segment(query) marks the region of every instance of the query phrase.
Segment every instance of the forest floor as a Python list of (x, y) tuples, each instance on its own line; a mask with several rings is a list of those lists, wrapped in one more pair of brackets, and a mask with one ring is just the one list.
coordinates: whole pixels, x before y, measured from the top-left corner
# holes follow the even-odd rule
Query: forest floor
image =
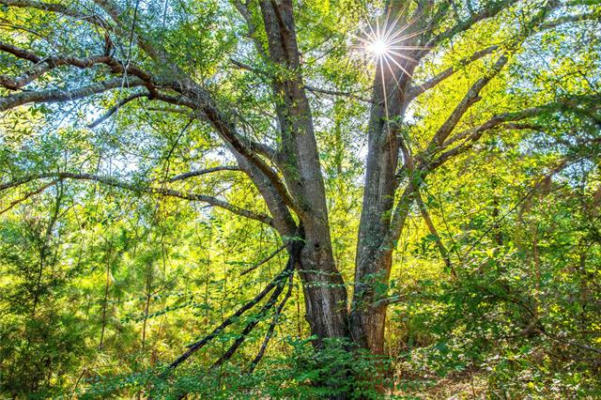
[(485, 399), (487, 391), (487, 383), (485, 374), (474, 372), (463, 372), (465, 373), (455, 374), (438, 380), (432, 379), (412, 379), (408, 377), (403, 377), (398, 389), (393, 395), (402, 399), (439, 400), (455, 400), (478, 399)]

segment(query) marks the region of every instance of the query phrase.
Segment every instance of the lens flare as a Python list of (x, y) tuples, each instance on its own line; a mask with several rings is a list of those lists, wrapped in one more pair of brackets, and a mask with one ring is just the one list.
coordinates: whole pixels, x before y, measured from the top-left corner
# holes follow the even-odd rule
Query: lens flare
[(368, 51), (369, 52), (375, 57), (382, 57), (386, 55), (388, 53), (389, 49), (389, 45), (384, 39), (380, 38), (376, 38), (371, 42), (368, 43), (366, 47)]

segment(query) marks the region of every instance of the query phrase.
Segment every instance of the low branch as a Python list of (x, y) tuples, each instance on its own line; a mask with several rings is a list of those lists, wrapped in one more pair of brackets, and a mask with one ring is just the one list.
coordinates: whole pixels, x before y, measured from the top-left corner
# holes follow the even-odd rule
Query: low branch
[(225, 320), (209, 334), (204, 337), (200, 340), (187, 346), (188, 350), (171, 363), (163, 374), (164, 378), (174, 369), (203, 347), (212, 340), (216, 338), (225, 328), (237, 321), (239, 317), (259, 303), (260, 301), (286, 278), (291, 273), (294, 266), (290, 259), (286, 266), (265, 288), (250, 301), (241, 307), (234, 313)]
[[(248, 335), (275, 304), (282, 292), (285, 286), (284, 280), (280, 280), (277, 284), (276, 288), (268, 300), (259, 311), (255, 317), (251, 319), (239, 336), (223, 355), (213, 364), (211, 368), (217, 368), (232, 357), (237, 350), (243, 343), (246, 339)], [(289, 281), (293, 275), (294, 262), (291, 256), (288, 261), (288, 263), (285, 270), (289, 273)], [(283, 301), (284, 305), (287, 298)], [(283, 308), (282, 302), (281, 304)]]
[(5, 183), (0, 185), (0, 191), (26, 183), (35, 180), (53, 178), (62, 180), (66, 179), (92, 181), (98, 182), (106, 185), (142, 193), (156, 194), (178, 198), (186, 200), (204, 202), (213, 206), (225, 209), (237, 215), (273, 226), (273, 220), (270, 216), (263, 214), (254, 212), (231, 204), (223, 200), (211, 196), (177, 191), (172, 189), (151, 186), (153, 182), (144, 182), (143, 185), (120, 181), (112, 177), (87, 174), (81, 174), (65, 172), (50, 173), (27, 176), (11, 182)]
[(247, 371), (249, 374), (253, 372), (256, 367), (263, 357), (267, 348), (269, 342), (273, 336), (273, 333), (278, 322), (280, 316), (285, 305), (289, 299), (292, 293), (293, 283), (293, 276), (291, 273), (289, 280), (288, 290), (283, 299), (276, 309), (274, 316), (271, 322), (262, 344), (259, 351), (256, 356), (251, 363)]
[(216, 167), (193, 171), (174, 176), (174, 177), (169, 179), (167, 182), (171, 183), (182, 180), (215, 172), (224, 171), (241, 171), (241, 168), (237, 166), (220, 166)]

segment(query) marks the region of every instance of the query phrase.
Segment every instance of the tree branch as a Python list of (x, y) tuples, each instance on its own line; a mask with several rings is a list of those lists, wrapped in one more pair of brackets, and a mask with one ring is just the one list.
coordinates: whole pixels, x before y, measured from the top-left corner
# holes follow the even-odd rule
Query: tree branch
[(5, 213), (17, 205), (25, 201), (35, 195), (40, 193), (44, 191), (48, 188), (56, 184), (59, 180), (54, 180), (44, 185), (43, 185), (39, 188), (35, 190), (31, 191), (27, 193), (22, 197), (13, 201), (5, 208), (0, 211), (0, 215), (4, 214)]
[(108, 28), (108, 25), (100, 18), (96, 15), (88, 15), (77, 10), (65, 6), (59, 3), (49, 3), (32, 0), (0, 0), (0, 5), (3, 5), (11, 7), (28, 8), (36, 9), (42, 11), (55, 13), (84, 21), (86, 21), (103, 28)]
[(482, 50), (476, 52), (469, 57), (463, 59), (458, 62), (458, 66), (453, 66), (448, 68), (431, 78), (421, 84), (417, 84), (408, 89), (406, 97), (406, 101), (409, 102), (426, 91), (434, 87), (455, 73), (461, 68), (490, 54), (497, 50), (499, 46), (493, 45), (495, 46), (490, 46)]
[(596, 21), (598, 24), (601, 18), (601, 12), (591, 12), (593, 13), (570, 15), (565, 15), (557, 18), (551, 21), (546, 22), (541, 24), (539, 28), (545, 30), (552, 29), (564, 24), (579, 22), (588, 21)]
[(333, 90), (324, 89), (311, 86), (305, 84), (304, 88), (309, 91), (314, 93), (318, 93), (335, 96), (342, 96), (347, 97), (364, 102), (371, 103), (373, 101), (367, 98), (355, 95), (353, 92), (345, 92)]
[[(63, 102), (76, 100), (96, 94), (102, 93), (109, 90), (122, 87), (124, 82), (122, 78), (116, 78), (73, 89), (56, 89), (28, 92), (23, 92), (16, 94), (3, 97), (0, 97), (0, 111), (4, 111), (29, 103), (44, 103)], [(135, 87), (145, 85), (140, 79), (132, 79), (128, 81), (128, 87)]]
[(262, 265), (266, 263), (287, 247), (287, 244), (284, 244), (273, 252), (267, 257), (252, 266), (241, 273), (240, 276), (243, 276), (253, 271)]
[(491, 71), (476, 81), (470, 88), (466, 94), (447, 119), (435, 134), (428, 146), (430, 150), (440, 147), (465, 113), (470, 107), (481, 99), (479, 95), (482, 89), (498, 74), (508, 61), (508, 58), (504, 53), (497, 61)]
[[(445, 40), (449, 40), (458, 34), (467, 30), (477, 23), (486, 19), (492, 18), (512, 5), (517, 3), (521, 0), (499, 0), (490, 5), (485, 6), (478, 12), (472, 15), (467, 19), (459, 23), (435, 36), (427, 43), (426, 47), (431, 48)], [(425, 50), (421, 57), (429, 52), (431, 50)]]
[[(437, 168), (451, 158), (470, 149), (477, 140), (487, 131), (500, 126), (505, 123), (511, 121), (518, 121), (546, 113), (565, 109), (570, 110), (577, 107), (582, 103), (589, 102), (593, 103), (601, 101), (601, 95), (595, 96), (572, 96), (557, 102), (553, 102), (519, 111), (500, 114), (494, 116), (480, 126), (463, 131), (459, 133), (444, 143), (442, 147), (446, 148), (451, 144), (463, 139), (464, 142), (453, 148), (443, 153), (433, 161), (429, 162), (421, 157), (421, 162), (430, 170)], [(517, 127), (528, 129), (537, 127), (536, 125), (526, 124)], [(512, 129), (511, 124), (508, 128)]]
[(288, 286), (288, 290), (280, 304), (277, 307), (273, 318), (271, 322), (262, 344), (259, 351), (256, 356), (251, 363), (247, 371), (249, 374), (252, 373), (260, 361), (263, 357), (267, 348), (269, 342), (273, 335), (273, 333), (277, 324), (282, 311), (286, 303), (289, 299), (292, 293), (293, 283), (293, 274), (290, 274)]
[(291, 273), (295, 264), (289, 259), (286, 266), (265, 288), (250, 301), (241, 307), (218, 326), (209, 334), (198, 341), (189, 345), (188, 346), (188, 350), (170, 364), (167, 369), (163, 374), (164, 377), (172, 370), (185, 361), (193, 354), (219, 335), (225, 328), (234, 323), (247, 311), (256, 305), (269, 293), (285, 279)]
[(229, 211), (237, 215), (264, 223), (273, 227), (273, 219), (269, 216), (238, 207), (227, 202), (211, 196), (199, 194), (182, 192), (166, 188), (150, 186), (153, 182), (144, 182), (144, 186), (137, 184), (120, 181), (112, 177), (89, 174), (81, 174), (65, 172), (49, 173), (28, 176), (0, 185), (0, 191), (26, 183), (35, 180), (50, 178), (92, 181), (98, 182), (106, 185), (141, 193), (156, 194), (178, 198), (186, 200), (203, 202)]
[(135, 93), (123, 99), (118, 103), (110, 109), (103, 115), (99, 118), (87, 126), (91, 129), (94, 128), (105, 121), (118, 111), (122, 107), (128, 103), (136, 99), (150, 96), (146, 93)]
[[(285, 286), (283, 279), (280, 279), (277, 283), (276, 288), (268, 300), (259, 311), (255, 317), (249, 321), (239, 336), (223, 355), (213, 364), (211, 368), (215, 368), (221, 366), (225, 361), (229, 360), (246, 339), (248, 335), (256, 326), (260, 321), (275, 304), (282, 292)], [(285, 271), (287, 271), (290, 280), (293, 275), (293, 269), (294, 267), (292, 258), (290, 258), (286, 267)], [(286, 297), (283, 302), (285, 305)]]
[(184, 180), (189, 178), (203, 175), (215, 172), (224, 171), (242, 171), (240, 167), (236, 166), (220, 166), (216, 167), (210, 168), (200, 170), (192, 171), (175, 176), (166, 181), (172, 183), (180, 180)]
[(429, 214), (426, 206), (422, 198), (419, 190), (415, 190), (415, 195), (416, 201), (419, 208), (422, 216), (431, 234), (434, 236), (437, 247), (447, 267), (450, 270), (453, 277), (457, 278), (456, 271), (451, 263), (448, 251), (442, 242), (441, 238), (437, 231)]

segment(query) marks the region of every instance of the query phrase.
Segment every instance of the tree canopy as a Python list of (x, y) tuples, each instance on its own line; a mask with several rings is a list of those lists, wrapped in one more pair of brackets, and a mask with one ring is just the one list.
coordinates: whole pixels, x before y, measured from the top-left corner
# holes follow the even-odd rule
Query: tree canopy
[(0, 397), (15, 398), (409, 398), (446, 398), (453, 395), (489, 398), (594, 398), (601, 395), (601, 163), (601, 3), (589, 0), (0, 0)]

